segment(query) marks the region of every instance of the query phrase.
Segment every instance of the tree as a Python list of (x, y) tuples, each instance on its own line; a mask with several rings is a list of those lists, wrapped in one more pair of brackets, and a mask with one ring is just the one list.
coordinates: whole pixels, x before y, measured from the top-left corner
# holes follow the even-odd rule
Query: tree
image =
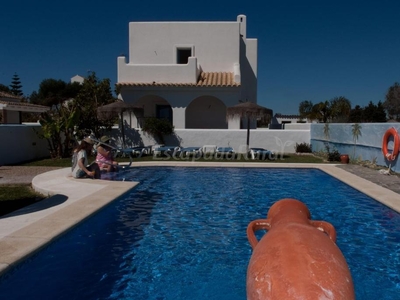
[(301, 119), (313, 119), (312, 113), (314, 104), (310, 101), (306, 100), (304, 101), (302, 101), (299, 105), (299, 114)]
[(71, 142), (73, 139), (75, 125), (78, 121), (79, 117), (79, 111), (70, 103), (66, 103), (66, 105), (60, 105), (53, 108), (52, 110), (42, 113), (40, 119), (40, 123), (42, 126), (42, 133), (38, 135), (47, 140), (51, 158), (57, 158), (70, 157), (72, 148)]
[(379, 100), (378, 105), (373, 104), (371, 100), (368, 105), (364, 108), (363, 117), (363, 122), (386, 122), (386, 114), (384, 110), (384, 108), (381, 102)]
[(81, 138), (88, 132), (95, 134), (95, 136), (101, 136), (104, 131), (109, 131), (115, 123), (115, 118), (99, 118), (97, 112), (97, 108), (104, 105), (109, 104), (117, 100), (112, 94), (110, 83), (110, 79), (99, 80), (96, 76), (95, 72), (92, 72), (84, 81), (79, 92), (75, 98), (74, 103), (79, 110), (81, 115), (77, 124), (77, 136)]
[(383, 104), (383, 105), (387, 112), (390, 119), (394, 119), (398, 121), (400, 121), (400, 87), (399, 83), (395, 82), (391, 87), (390, 86), (386, 95), (386, 99)]
[(98, 106), (113, 101), (109, 78), (99, 81), (93, 72), (81, 85), (78, 83), (67, 83), (61, 80), (50, 79), (46, 79), (41, 82), (38, 93), (33, 92), (30, 97), (31, 103), (43, 105), (52, 106), (51, 110), (46, 112), (41, 115), (40, 122), (42, 126), (43, 133), (41, 137), (45, 138), (48, 142), (50, 153), (53, 158), (70, 157), (73, 144), (72, 143), (75, 137), (81, 139), (86, 135), (93, 133), (99, 135), (102, 130), (110, 130), (114, 122), (109, 120), (103, 121), (98, 119), (96, 110)]
[(386, 114), (385, 110), (381, 101), (380, 100), (376, 106), (371, 100), (368, 105), (364, 107), (360, 107), (359, 105), (356, 105), (356, 107), (350, 111), (349, 122), (360, 123), (375, 122), (377, 123), (382, 122), (386, 122)]
[(356, 105), (354, 109), (351, 109), (349, 117), (349, 122), (360, 123), (364, 122), (363, 121), (363, 117), (364, 109), (358, 105)]
[(339, 123), (343, 123), (348, 121), (351, 109), (351, 102), (346, 98), (342, 96), (338, 96), (340, 97), (334, 97), (334, 98), (330, 100), (329, 106), (330, 112), (330, 121), (333, 122)]
[(6, 86), (2, 84), (0, 84), (0, 91), (5, 92), (10, 94), (12, 93), (9, 87)]
[(313, 114), (315, 114), (317, 118), (320, 122), (327, 123), (329, 120), (331, 116), (331, 112), (330, 103), (328, 101), (322, 102), (321, 102), (313, 106)]
[(311, 101), (305, 100), (299, 104), (299, 110), (300, 118), (307, 118), (311, 120), (317, 120), (324, 123), (331, 122), (347, 122), (351, 109), (351, 103), (346, 97), (341, 96), (339, 97), (335, 97), (328, 101), (320, 102), (314, 105)]
[(376, 106), (376, 109), (374, 115), (374, 121), (372, 122), (387, 122), (387, 115), (385, 111), (385, 109), (381, 101), (380, 100)]
[(23, 95), (23, 93), (21, 89), (22, 87), (21, 82), (19, 76), (15, 73), (13, 76), (12, 81), (10, 86), (11, 92), (11, 93), (17, 96), (22, 97)]
[(79, 111), (73, 102), (73, 98), (77, 95), (79, 88), (75, 86), (75, 89), (71, 88), (72, 83), (67, 83), (61, 80), (51, 79), (45, 79), (40, 83), (38, 92), (33, 92), (30, 96), (30, 101), (31, 103), (40, 105), (51, 106), (51, 110), (48, 111), (41, 114), (39, 121), (42, 126), (42, 133), (40, 137), (45, 138), (48, 143), (48, 147), (52, 158), (58, 158), (69, 157), (71, 154), (74, 129), (79, 118)]
[(67, 83), (61, 80), (51, 79), (44, 79), (40, 84), (38, 93), (33, 92), (30, 97), (30, 103), (37, 104), (47, 106), (54, 106), (61, 105), (64, 101), (69, 100), (75, 97), (78, 93), (81, 87), (78, 83)]

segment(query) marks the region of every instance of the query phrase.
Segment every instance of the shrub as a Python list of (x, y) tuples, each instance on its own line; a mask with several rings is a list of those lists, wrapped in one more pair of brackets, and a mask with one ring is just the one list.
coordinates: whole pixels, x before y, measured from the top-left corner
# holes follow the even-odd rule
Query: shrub
[(296, 153), (312, 153), (312, 148), (310, 144), (306, 143), (299, 143), (301, 144), (296, 143), (295, 148)]
[(328, 161), (338, 161), (342, 160), (340, 158), (340, 154), (337, 149), (333, 149), (333, 151), (330, 151), (330, 149), (329, 144), (326, 144), (325, 146), (327, 153), (327, 157)]
[(170, 122), (169, 120), (165, 119), (160, 119), (152, 117), (152, 118), (146, 118), (143, 126), (142, 129), (146, 134), (153, 136), (154, 139), (158, 142), (162, 144), (164, 144), (164, 137), (165, 135), (169, 135), (174, 133), (174, 127)]

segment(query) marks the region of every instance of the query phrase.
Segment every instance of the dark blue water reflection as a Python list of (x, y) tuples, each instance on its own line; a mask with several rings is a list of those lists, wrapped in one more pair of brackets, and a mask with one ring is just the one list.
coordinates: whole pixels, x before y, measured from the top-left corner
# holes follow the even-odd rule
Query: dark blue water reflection
[(264, 218), (271, 204), (282, 198), (289, 197), (300, 199), (309, 206), (313, 219), (328, 221), (336, 227), (338, 236), (337, 242), (344, 254), (351, 269), (356, 288), (357, 299), (399, 299), (400, 289), (400, 215), (379, 203), (320, 171), (311, 169), (177, 168), (139, 168), (118, 175), (120, 180), (141, 181), (140, 185), (123, 198), (116, 201), (2, 278), (0, 282), (0, 294), (2, 299), (188, 299), (246, 299), (245, 282), (247, 265), (251, 252), (246, 236), (247, 223), (258, 218)]

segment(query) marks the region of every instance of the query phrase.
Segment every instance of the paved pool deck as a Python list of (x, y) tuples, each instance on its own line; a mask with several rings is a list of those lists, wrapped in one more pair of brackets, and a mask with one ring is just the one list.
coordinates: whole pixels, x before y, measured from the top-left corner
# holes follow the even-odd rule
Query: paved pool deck
[[(96, 212), (136, 186), (138, 182), (123, 182), (87, 179), (75, 179), (70, 176), (70, 168), (63, 168), (40, 174), (33, 178), (32, 185), (35, 190), (51, 197), (16, 211), (7, 215), (0, 217), (0, 274), (6, 271), (43, 247)], [(400, 177), (383, 175), (376, 170), (340, 165), (313, 164), (255, 163), (244, 163), (178, 162), (142, 162), (135, 163), (135, 167), (166, 166), (207, 167), (286, 168), (317, 168), (351, 186), (369, 196), (399, 212), (400, 212)]]

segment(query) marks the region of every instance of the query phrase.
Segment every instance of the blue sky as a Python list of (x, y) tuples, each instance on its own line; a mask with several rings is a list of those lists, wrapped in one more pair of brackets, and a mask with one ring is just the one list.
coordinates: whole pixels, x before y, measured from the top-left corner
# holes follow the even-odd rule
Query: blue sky
[(0, 84), (9, 85), (15, 72), (20, 76), (25, 96), (38, 89), (41, 81), (50, 78), (68, 81), (76, 74), (83, 76), (93, 70), (100, 79), (109, 78), (114, 86), (117, 78), (117, 57), (122, 54), (128, 55), (128, 23), (132, 21), (235, 21), (238, 14), (247, 15), (247, 37), (258, 39), (258, 103), (272, 109), (274, 113), (297, 114), (299, 103), (305, 99), (316, 103), (344, 95), (354, 105), (366, 106), (371, 100), (376, 105), (380, 99), (383, 103), (388, 88), (400, 79), (400, 1), (387, 1), (286, 1), (212, 1), (206, 0), (198, 2), (166, 1), (96, 1), (92, 0), (60, 2), (38, 1), (7, 1), (0, 6)]

